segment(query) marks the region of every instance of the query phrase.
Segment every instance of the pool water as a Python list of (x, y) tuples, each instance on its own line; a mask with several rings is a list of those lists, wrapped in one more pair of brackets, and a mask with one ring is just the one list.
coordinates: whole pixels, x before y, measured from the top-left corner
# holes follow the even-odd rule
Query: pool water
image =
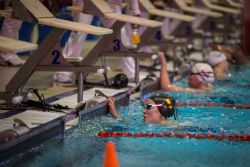
[[(80, 167), (84, 166), (93, 167), (102, 166), (105, 142), (109, 141), (113, 141), (116, 145), (120, 166), (125, 167), (149, 167), (153, 166), (162, 167), (168, 166), (175, 167), (192, 167), (196, 166), (207, 167), (213, 166), (238, 167), (243, 167), (250, 166), (250, 143), (247, 141), (240, 141), (199, 139), (158, 137), (113, 137), (103, 138), (96, 136), (99, 131), (106, 131), (110, 132), (114, 131), (135, 133), (138, 132), (152, 132), (156, 133), (165, 132), (211, 134), (250, 134), (250, 109), (238, 109), (230, 107), (178, 107), (178, 125), (169, 127), (156, 124), (147, 124), (143, 122), (143, 108), (139, 100), (132, 100), (128, 106), (117, 106), (122, 118), (121, 120), (115, 120), (109, 116), (104, 116), (81, 122), (78, 127), (73, 129), (66, 133), (64, 140), (60, 142), (49, 142), (41, 146), (37, 149), (30, 150), (29, 152), (17, 157), (8, 164), (8, 166), (16, 166), (35, 167), (49, 166), (53, 167), (64, 166)], [(216, 81), (214, 90), (207, 93), (199, 93), (195, 94), (187, 93), (172, 92), (168, 94), (176, 98), (177, 102), (206, 103), (210, 102), (222, 104), (250, 105), (250, 96), (249, 83), (250, 69), (246, 68), (243, 72), (233, 72), (234, 78), (228, 81)], [(184, 86), (187, 84), (184, 80), (177, 83)], [(170, 122), (176, 123), (174, 119), (170, 117)], [(167, 93), (165, 92), (155, 92), (158, 93)]]

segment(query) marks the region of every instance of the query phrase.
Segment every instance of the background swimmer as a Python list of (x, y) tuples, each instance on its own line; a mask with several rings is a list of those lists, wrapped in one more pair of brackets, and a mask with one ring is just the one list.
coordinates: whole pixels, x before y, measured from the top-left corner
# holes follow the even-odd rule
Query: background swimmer
[(208, 63), (209, 64), (213, 67), (214, 71), (215, 78), (219, 80), (223, 80), (231, 78), (231, 74), (229, 72), (228, 74), (229, 68), (229, 63), (227, 59), (226, 55), (221, 52), (217, 51), (213, 51), (209, 53), (208, 60), (207, 59)]
[(198, 63), (193, 66), (190, 73), (188, 77), (188, 83), (190, 87), (191, 88), (185, 88), (177, 86), (173, 84), (171, 84), (168, 73), (167, 68), (167, 61), (163, 52), (159, 52), (160, 61), (161, 61), (160, 81), (161, 89), (167, 91), (171, 91), (190, 92), (201, 92), (211, 90), (213, 89), (213, 85), (212, 84), (214, 80), (214, 75), (213, 70), (211, 66), (205, 63)]

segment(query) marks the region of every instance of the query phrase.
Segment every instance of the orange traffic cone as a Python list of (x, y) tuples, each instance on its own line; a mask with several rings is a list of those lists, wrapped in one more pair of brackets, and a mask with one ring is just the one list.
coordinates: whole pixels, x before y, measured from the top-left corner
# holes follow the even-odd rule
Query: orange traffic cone
[(115, 144), (112, 142), (106, 142), (106, 146), (104, 158), (103, 167), (119, 167), (119, 163), (118, 158), (115, 147)]

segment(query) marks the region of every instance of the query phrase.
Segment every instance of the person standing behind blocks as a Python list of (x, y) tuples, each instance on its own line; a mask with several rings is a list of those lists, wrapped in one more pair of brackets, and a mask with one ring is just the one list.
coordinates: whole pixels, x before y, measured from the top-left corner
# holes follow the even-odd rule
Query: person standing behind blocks
[[(121, 59), (122, 69), (123, 73), (131, 79), (134, 78), (135, 74), (135, 62), (133, 58), (131, 57), (122, 57)], [(132, 38), (133, 30), (132, 26), (136, 26), (127, 23), (121, 30), (121, 38), (122, 44), (126, 47), (130, 47), (133, 45), (132, 42)], [(141, 13), (139, 8), (139, 4), (138, 0), (131, 0), (127, 1), (124, 2), (128, 2), (128, 5), (126, 11), (127, 14), (135, 16), (140, 16)], [(117, 13), (121, 14), (122, 12), (122, 0), (108, 0), (108, 2), (113, 10)], [(107, 27), (111, 27), (112, 23), (113, 25), (113, 20), (109, 20), (105, 23)]]
[[(1, 28), (0, 26), (0, 35), (5, 37), (14, 39), (18, 40), (19, 38), (19, 32), (22, 22), (22, 21), (10, 18), (11, 17), (6, 17), (3, 19), (3, 23)], [(6, 53), (0, 52), (0, 65), (4, 65), (17, 66), (24, 64), (25, 61), (20, 58), (17, 54), (13, 53)], [(8, 9), (11, 5), (10, 1), (4, 1), (1, 6), (4, 9)]]
[[(79, 57), (81, 56), (81, 52), (84, 46), (84, 41), (85, 43), (87, 35), (86, 33), (78, 32), (71, 32), (70, 36), (62, 52), (64, 57)], [(53, 77), (55, 81), (63, 83), (74, 83), (73, 76), (73, 72), (59, 71), (61, 72), (56, 72)], [(81, 13), (74, 13), (73, 16), (73, 21), (82, 23), (90, 25), (93, 19), (93, 16)], [(73, 5), (75, 6), (84, 7), (84, 0), (73, 0)]]

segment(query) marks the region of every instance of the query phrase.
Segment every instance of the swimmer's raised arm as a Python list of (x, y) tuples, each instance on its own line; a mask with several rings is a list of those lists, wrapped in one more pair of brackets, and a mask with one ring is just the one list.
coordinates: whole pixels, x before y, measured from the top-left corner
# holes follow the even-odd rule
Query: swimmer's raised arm
[(109, 97), (107, 102), (109, 109), (109, 111), (111, 114), (115, 119), (119, 119), (120, 117), (120, 116), (117, 110), (116, 109), (115, 102), (115, 98), (113, 97)]
[(171, 91), (188, 92), (202, 92), (202, 90), (191, 88), (186, 88), (180, 87), (170, 83), (168, 72), (167, 69), (167, 61), (163, 52), (159, 52), (160, 61), (161, 63), (160, 80), (160, 85), (162, 90), (167, 91)]

